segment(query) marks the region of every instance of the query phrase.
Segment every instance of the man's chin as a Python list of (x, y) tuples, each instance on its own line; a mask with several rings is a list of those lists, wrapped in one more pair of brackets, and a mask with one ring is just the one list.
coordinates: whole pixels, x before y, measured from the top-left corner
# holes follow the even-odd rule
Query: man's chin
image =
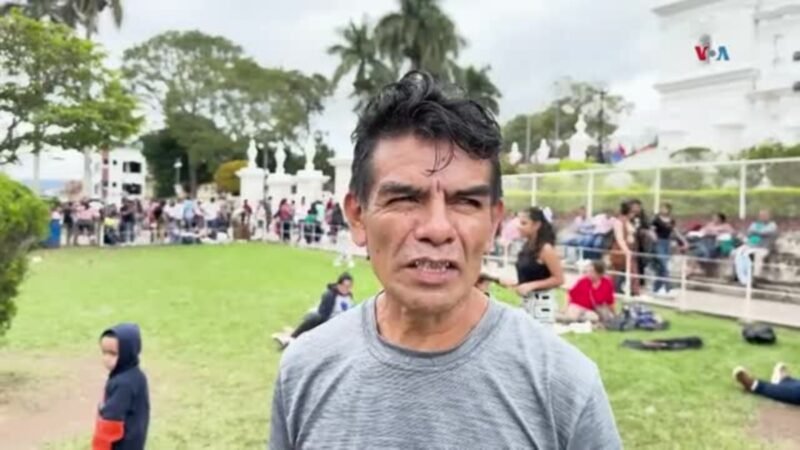
[(451, 310), (457, 306), (469, 296), (469, 292), (459, 292), (453, 289), (440, 288), (418, 287), (404, 286), (396, 291), (388, 292), (391, 297), (391, 301), (395, 302), (408, 311), (420, 314), (433, 315), (445, 313)]

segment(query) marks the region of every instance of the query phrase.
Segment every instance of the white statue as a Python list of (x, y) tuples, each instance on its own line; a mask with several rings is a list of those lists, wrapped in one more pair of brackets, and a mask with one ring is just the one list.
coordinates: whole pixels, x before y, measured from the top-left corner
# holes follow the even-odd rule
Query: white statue
[(511, 147), (511, 151), (509, 154), (509, 162), (513, 165), (517, 165), (515, 164), (519, 163), (523, 156), (519, 151), (519, 147), (517, 142), (513, 142)]
[(256, 144), (254, 139), (250, 139), (249, 144), (247, 151), (248, 164), (247, 167), (250, 168), (257, 168), (256, 160), (257, 154), (257, 149)]
[(535, 164), (539, 161), (544, 161), (548, 159), (550, 152), (549, 146), (548, 145), (546, 139), (541, 139), (540, 144), (536, 151), (531, 155), (530, 159), (530, 163)]
[(285, 169), (284, 164), (286, 159), (286, 155), (285, 150), (283, 145), (278, 144), (277, 147), (275, 156), (276, 166), (275, 170), (276, 174), (285, 174)]
[(309, 136), (306, 144), (305, 153), (305, 171), (314, 171), (314, 160), (316, 152), (316, 143), (313, 136)]
[(593, 139), (586, 133), (586, 122), (583, 113), (579, 113), (577, 121), (575, 125), (575, 132), (572, 137), (568, 140), (569, 150), (569, 158), (567, 159), (578, 161), (586, 161), (586, 153), (589, 147), (593, 143)]

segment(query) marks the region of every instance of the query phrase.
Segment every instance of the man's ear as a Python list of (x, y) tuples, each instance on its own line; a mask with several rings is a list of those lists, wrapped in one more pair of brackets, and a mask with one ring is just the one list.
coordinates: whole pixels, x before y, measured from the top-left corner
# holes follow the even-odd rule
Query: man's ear
[(363, 221), (364, 210), (355, 194), (351, 192), (346, 195), (344, 202), (344, 212), (350, 227), (352, 241), (358, 246), (362, 247), (366, 246), (367, 240), (365, 227)]
[(487, 253), (493, 251), (494, 247), (494, 239), (497, 234), (499, 228), (505, 215), (505, 209), (504, 204), (502, 199), (499, 199), (495, 204), (491, 206), (491, 218), (492, 222), (491, 235), (487, 241), (486, 250)]

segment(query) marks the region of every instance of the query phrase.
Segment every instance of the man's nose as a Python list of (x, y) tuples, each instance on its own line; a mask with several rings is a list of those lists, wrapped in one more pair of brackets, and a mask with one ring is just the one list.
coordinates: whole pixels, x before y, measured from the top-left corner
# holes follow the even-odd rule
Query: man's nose
[(424, 206), (423, 211), (417, 224), (415, 232), (416, 238), (420, 241), (426, 242), (434, 246), (439, 246), (451, 243), (455, 238), (455, 229), (452, 217), (450, 216), (447, 203), (444, 195), (436, 195), (429, 199)]

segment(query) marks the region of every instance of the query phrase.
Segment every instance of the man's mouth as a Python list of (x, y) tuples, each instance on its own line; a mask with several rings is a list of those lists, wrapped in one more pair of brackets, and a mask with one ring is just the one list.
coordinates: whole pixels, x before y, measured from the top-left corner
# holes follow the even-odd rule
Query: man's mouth
[(412, 261), (409, 265), (410, 267), (426, 271), (437, 272), (443, 272), (449, 269), (456, 269), (457, 267), (453, 261), (440, 259), (419, 258)]

